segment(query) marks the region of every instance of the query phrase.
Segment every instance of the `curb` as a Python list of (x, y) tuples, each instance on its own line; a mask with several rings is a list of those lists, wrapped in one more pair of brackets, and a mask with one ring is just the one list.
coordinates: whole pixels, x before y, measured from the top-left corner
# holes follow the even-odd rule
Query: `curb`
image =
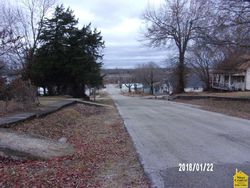
[(127, 127), (125, 119), (123, 119), (119, 106), (118, 107), (116, 100), (112, 98), (113, 101), (119, 116), (121, 118), (123, 126), (126, 132), (130, 138), (133, 144), (134, 149), (136, 153), (137, 158), (139, 161), (139, 163), (143, 170), (144, 175), (148, 178), (149, 182), (151, 188), (158, 188), (156, 187), (154, 182), (155, 182), (153, 177), (152, 177), (150, 173), (146, 172), (146, 169), (142, 159), (142, 157), (137, 148), (136, 143), (130, 133)]
[(35, 113), (35, 116), (38, 118), (43, 117), (50, 114), (60, 110), (63, 108), (73, 105), (77, 103), (76, 101), (69, 101), (71, 102), (67, 102), (62, 104), (55, 107), (51, 107), (40, 112)]
[(15, 116), (3, 118), (6, 120), (2, 120), (5, 122), (1, 123), (0, 124), (0, 128), (7, 128), (11, 127), (11, 125), (18, 123), (23, 122), (27, 120), (29, 120), (35, 118), (36, 118), (36, 113), (28, 113), (24, 116), (20, 116), (23, 114), (18, 114)]
[(35, 118), (39, 118), (44, 117), (57, 111), (61, 110), (61, 109), (78, 103), (100, 107), (109, 107), (113, 108), (113, 106), (100, 104), (92, 102), (85, 101), (78, 99), (74, 99), (72, 100), (65, 100), (53, 105), (53, 104), (44, 108), (43, 110), (39, 111), (30, 112), (17, 114), (16, 115), (2, 118), (0, 118), (0, 128), (10, 128), (11, 126), (15, 126), (16, 123), (25, 122), (23, 121), (30, 120)]
[(94, 106), (100, 107), (104, 107), (115, 108), (113, 106), (109, 105), (96, 103), (94, 102), (84, 101), (80, 99), (76, 99), (75, 102), (78, 103), (89, 105)]

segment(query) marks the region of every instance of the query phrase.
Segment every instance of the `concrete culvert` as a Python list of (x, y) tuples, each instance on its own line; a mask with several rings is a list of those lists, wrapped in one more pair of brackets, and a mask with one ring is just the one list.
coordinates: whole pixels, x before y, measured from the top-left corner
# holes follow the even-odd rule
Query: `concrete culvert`
[(50, 159), (56, 157), (60, 157), (72, 155), (74, 153), (74, 149), (73, 146), (68, 143), (64, 142), (58, 142), (58, 140), (47, 139), (47, 138), (36, 135), (27, 134), (19, 133), (16, 132), (11, 130), (1, 128), (0, 131), (0, 156), (6, 157), (10, 157), (14, 159), (18, 159), (22, 160), (29, 159)]

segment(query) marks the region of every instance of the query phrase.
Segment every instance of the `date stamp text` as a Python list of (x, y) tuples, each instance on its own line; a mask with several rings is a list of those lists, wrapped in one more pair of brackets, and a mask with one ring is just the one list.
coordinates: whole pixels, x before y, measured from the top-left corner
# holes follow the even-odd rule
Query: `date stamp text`
[(214, 167), (213, 164), (214, 163), (179, 163), (179, 172), (213, 172), (214, 169), (212, 168)]

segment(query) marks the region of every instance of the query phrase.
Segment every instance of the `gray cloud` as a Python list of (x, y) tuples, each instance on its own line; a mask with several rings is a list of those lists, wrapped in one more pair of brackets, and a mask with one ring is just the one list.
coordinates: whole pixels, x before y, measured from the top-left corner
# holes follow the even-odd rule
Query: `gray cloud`
[(166, 49), (147, 48), (142, 46), (136, 45), (132, 45), (126, 46), (111, 46), (104, 50), (105, 57), (104, 60), (104, 67), (111, 68), (121, 67), (132, 68), (139, 64), (150, 62), (154, 62), (160, 65), (161, 66), (165, 66), (166, 64), (166, 59), (168, 59), (170, 54), (171, 54), (171, 51), (166, 51)]
[(146, 63), (150, 61), (153, 61), (161, 65), (167, 57), (166, 49), (157, 49), (147, 48), (137, 41), (142, 37), (140, 30), (142, 26), (142, 22), (140, 18), (143, 12), (147, 6), (149, 2), (153, 2), (159, 4), (162, 0), (100, 0), (62, 0), (62, 2), (66, 7), (69, 6), (73, 9), (76, 16), (79, 20), (79, 26), (89, 24), (87, 23), (91, 22), (93, 27), (95, 27), (102, 32), (103, 37), (105, 41), (106, 48), (104, 51), (104, 68), (127, 67), (133, 67), (139, 63)]

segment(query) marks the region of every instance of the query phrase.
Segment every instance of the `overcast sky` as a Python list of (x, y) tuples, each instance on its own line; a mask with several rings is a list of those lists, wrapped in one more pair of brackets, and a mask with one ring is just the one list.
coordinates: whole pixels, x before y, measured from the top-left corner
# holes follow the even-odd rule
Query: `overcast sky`
[(146, 47), (138, 40), (142, 40), (142, 29), (143, 27), (141, 17), (143, 12), (149, 4), (151, 5), (158, 6), (163, 0), (60, 0), (66, 7), (70, 7), (74, 12), (77, 18), (79, 18), (79, 26), (88, 24), (90, 21), (94, 27), (101, 31), (105, 42), (104, 59), (104, 68), (132, 68), (141, 63), (145, 63), (152, 61), (164, 67), (164, 62), (168, 57), (166, 50)]

